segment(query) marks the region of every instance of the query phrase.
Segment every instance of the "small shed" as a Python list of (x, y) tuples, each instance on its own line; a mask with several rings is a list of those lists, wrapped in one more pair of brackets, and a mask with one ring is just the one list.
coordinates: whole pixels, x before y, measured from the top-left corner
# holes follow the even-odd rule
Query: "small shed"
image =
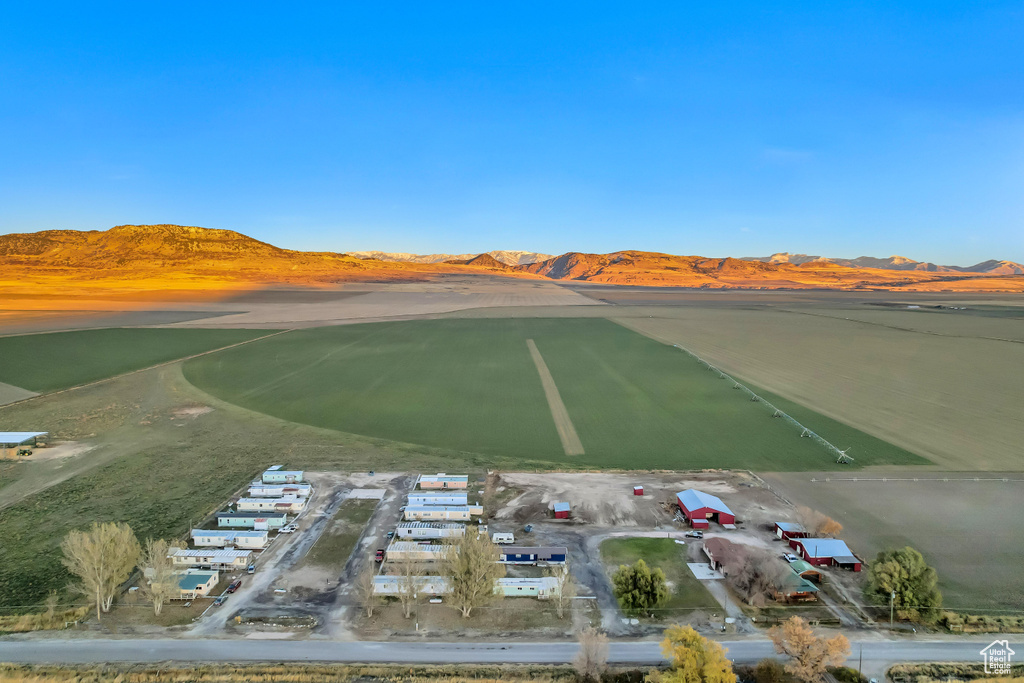
[(793, 538), (803, 538), (809, 536), (806, 530), (800, 523), (786, 522), (775, 522), (775, 533), (778, 538), (787, 541)]
[(554, 517), (558, 519), (568, 519), (570, 516), (570, 504), (567, 502), (555, 502), (553, 505)]
[(636, 496), (643, 496), (644, 494), (644, 488), (642, 485), (638, 485), (633, 487), (633, 495)]

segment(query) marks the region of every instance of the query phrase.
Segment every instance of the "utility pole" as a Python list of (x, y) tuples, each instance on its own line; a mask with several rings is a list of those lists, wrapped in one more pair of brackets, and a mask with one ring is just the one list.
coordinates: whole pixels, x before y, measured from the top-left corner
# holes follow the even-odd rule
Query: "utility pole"
[(892, 590), (890, 598), (890, 628), (892, 628), (893, 624), (894, 603), (895, 595), (895, 590)]

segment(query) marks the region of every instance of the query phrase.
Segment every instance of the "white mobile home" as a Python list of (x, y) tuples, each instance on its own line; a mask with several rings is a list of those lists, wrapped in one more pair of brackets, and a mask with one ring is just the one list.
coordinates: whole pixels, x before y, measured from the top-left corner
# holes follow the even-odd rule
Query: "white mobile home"
[(257, 481), (250, 485), (248, 493), (249, 497), (274, 497), (295, 496), (305, 498), (310, 496), (312, 491), (312, 484), (304, 483), (282, 484), (267, 484)]
[(455, 538), (465, 536), (465, 524), (432, 522), (402, 522), (396, 526), (396, 536), (401, 539), (434, 539)]
[(275, 498), (264, 497), (258, 498), (240, 498), (237, 502), (236, 506), (237, 510), (242, 511), (255, 512), (260, 511), (283, 512), (297, 513), (302, 511), (305, 507), (307, 499), (292, 495)]
[(390, 544), (386, 551), (386, 557), (389, 562), (434, 562), (442, 559), (447, 549), (444, 545), (428, 545), (420, 543), (407, 541), (395, 541)]
[(292, 484), (302, 482), (304, 478), (304, 472), (300, 470), (293, 471), (285, 470), (279, 465), (274, 465), (262, 473), (262, 482), (266, 484)]
[(190, 567), (208, 569), (227, 570), (244, 569), (251, 563), (252, 552), (248, 550), (200, 549), (186, 549), (172, 548), (168, 553), (175, 567)]
[[(437, 576), (419, 576), (411, 579), (417, 595), (442, 595), (451, 591), (447, 577)], [(392, 596), (402, 594), (407, 585), (403, 577), (395, 576), (380, 576), (374, 576), (374, 583), (373, 592), (378, 595), (388, 595)]]
[(439, 505), (462, 506), (468, 504), (468, 493), (465, 491), (414, 491), (408, 495), (408, 505), (416, 506), (431, 505)]
[(468, 475), (448, 475), (444, 473), (439, 473), (436, 475), (423, 475), (419, 476), (417, 482), (418, 488), (422, 490), (431, 489), (468, 489)]
[(406, 506), (405, 519), (411, 521), (469, 521), (473, 515), (483, 515), (483, 507), (479, 505), (453, 506), (428, 505), (423, 506)]
[(200, 547), (233, 547), (251, 549), (262, 549), (268, 544), (268, 531), (246, 531), (217, 529), (215, 530), (193, 529), (191, 533), (193, 545)]

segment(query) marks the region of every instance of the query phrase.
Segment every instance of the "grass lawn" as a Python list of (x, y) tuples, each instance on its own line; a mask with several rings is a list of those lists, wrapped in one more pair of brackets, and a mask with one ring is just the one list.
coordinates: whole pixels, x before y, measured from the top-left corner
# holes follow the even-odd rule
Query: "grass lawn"
[(343, 567), (351, 554), (366, 524), (370, 519), (379, 501), (362, 499), (348, 499), (341, 504), (330, 523), (305, 556), (302, 564)]
[[(487, 455), (503, 455), (560, 466), (685, 469), (713, 467), (790, 471), (837, 468), (833, 457), (793, 427), (771, 417), (769, 412), (682, 352), (603, 319), (455, 319), (341, 326), (298, 331), (186, 362), (186, 379), (223, 400), (292, 421), (341, 431)], [(925, 463), (922, 458), (766, 392), (767, 397), (825, 437), (857, 450), (856, 465)], [(548, 366), (585, 450), (584, 456), (565, 456), (526, 340), (533, 339)]]
[(669, 618), (689, 615), (694, 609), (699, 609), (717, 612), (721, 610), (720, 605), (699, 580), (695, 578), (687, 566), (687, 547), (676, 544), (672, 538), (613, 538), (604, 541), (600, 547), (602, 560), (606, 565), (610, 577), (620, 565), (631, 565), (642, 558), (651, 568), (661, 568), (673, 590), (670, 600), (661, 608), (660, 618)]
[(5, 337), (0, 337), (0, 382), (41, 393), (68, 388), (270, 334), (271, 330), (181, 329), (113, 328)]

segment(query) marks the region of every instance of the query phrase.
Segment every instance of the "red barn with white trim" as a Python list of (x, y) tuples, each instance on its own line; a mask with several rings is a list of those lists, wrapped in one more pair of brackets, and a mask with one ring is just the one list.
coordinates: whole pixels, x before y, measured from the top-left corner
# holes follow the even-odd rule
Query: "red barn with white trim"
[(836, 566), (858, 572), (862, 570), (862, 563), (842, 540), (825, 538), (795, 538), (790, 540), (791, 547), (796, 550), (802, 559), (815, 566)]
[(677, 494), (677, 500), (682, 513), (690, 525), (695, 528), (708, 528), (709, 519), (723, 525), (732, 525), (736, 522), (734, 513), (717, 497), (695, 489), (688, 489)]

